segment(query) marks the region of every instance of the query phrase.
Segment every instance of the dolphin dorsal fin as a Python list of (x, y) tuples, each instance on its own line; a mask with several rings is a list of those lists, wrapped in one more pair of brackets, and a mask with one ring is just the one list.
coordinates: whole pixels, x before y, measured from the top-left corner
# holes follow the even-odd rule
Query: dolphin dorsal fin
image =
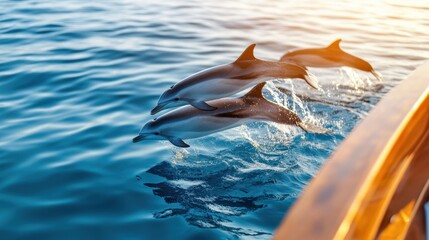
[(240, 56), (235, 62), (251, 60), (255, 60), (256, 59), (254, 55), (254, 49), (256, 45), (257, 44), (251, 44), (246, 48)]
[(341, 50), (340, 45), (340, 41), (341, 43), (342, 39), (338, 39), (336, 40), (330, 44), (327, 48), (327, 49), (334, 50)]
[(261, 83), (257, 85), (253, 88), (246, 94), (243, 96), (246, 98), (263, 98), (263, 96), (262, 92), (264, 85), (265, 87), (265, 82), (263, 83)]

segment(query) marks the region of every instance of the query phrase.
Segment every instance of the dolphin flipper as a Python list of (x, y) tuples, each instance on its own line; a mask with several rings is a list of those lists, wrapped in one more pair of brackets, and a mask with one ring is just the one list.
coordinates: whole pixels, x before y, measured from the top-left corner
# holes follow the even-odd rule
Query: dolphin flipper
[(200, 110), (207, 111), (213, 111), (217, 109), (217, 107), (210, 106), (210, 105), (203, 101), (189, 101), (189, 104), (196, 108)]
[(167, 140), (168, 140), (174, 145), (178, 147), (186, 148), (191, 147), (180, 138), (171, 136), (166, 136)]
[(132, 139), (133, 143), (135, 143), (140, 141), (144, 139), (144, 137), (140, 135), (137, 136)]

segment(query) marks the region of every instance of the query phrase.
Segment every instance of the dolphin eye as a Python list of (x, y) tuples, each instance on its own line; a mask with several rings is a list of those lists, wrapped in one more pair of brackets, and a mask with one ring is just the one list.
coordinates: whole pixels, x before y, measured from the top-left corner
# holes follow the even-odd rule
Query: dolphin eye
[(159, 133), (157, 132), (153, 133), (156, 135), (159, 135)]
[(174, 101), (179, 101), (179, 98), (175, 98)]

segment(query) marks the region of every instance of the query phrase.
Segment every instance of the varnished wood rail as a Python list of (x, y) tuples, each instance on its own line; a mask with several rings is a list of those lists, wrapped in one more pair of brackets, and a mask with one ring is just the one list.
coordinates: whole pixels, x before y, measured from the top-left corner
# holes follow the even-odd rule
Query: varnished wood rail
[[(422, 65), (385, 96), (361, 123), (352, 132), (327, 161), (315, 178), (311, 181), (302, 194), (290, 210), (275, 234), (274, 239), (307, 240), (318, 239), (322, 240), (341, 239), (424, 239), (424, 223), (421, 218), (423, 210), (421, 203), (428, 200), (425, 186), (429, 177), (429, 62)], [(401, 216), (406, 220), (400, 221)]]

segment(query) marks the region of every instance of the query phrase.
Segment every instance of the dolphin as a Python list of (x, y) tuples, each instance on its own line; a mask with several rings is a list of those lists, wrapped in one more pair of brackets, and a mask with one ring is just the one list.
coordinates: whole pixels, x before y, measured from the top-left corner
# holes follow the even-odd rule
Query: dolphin
[(340, 46), (341, 39), (338, 39), (333, 42), (327, 47), (323, 48), (314, 48), (302, 49), (289, 52), (283, 55), (279, 61), (284, 62), (294, 63), (302, 66), (309, 67), (324, 68), (337, 67), (341, 67), (345, 66), (357, 69), (363, 71), (372, 73), (379, 81), (383, 81), (381, 75), (375, 71), (373, 67), (366, 61), (360, 58), (346, 52), (341, 49)]
[(327, 133), (328, 131), (308, 123), (303, 122), (297, 114), (282, 106), (268, 100), (263, 97), (262, 92), (265, 83), (260, 83), (244, 96), (237, 98), (227, 98), (210, 101), (207, 103), (217, 109), (210, 111), (201, 110), (188, 105), (174, 110), (167, 113), (146, 123), (141, 129), (138, 136), (132, 139), (134, 143), (143, 140), (167, 140), (176, 146), (185, 148), (190, 146), (183, 140), (201, 137), (252, 122), (261, 121), (268, 121), (297, 126), (308, 132), (321, 133)]
[(305, 68), (292, 63), (267, 61), (255, 58), (254, 51), (256, 44), (251, 44), (246, 49), (236, 61), (228, 64), (216, 66), (196, 73), (188, 77), (174, 85), (163, 93), (159, 99), (157, 106), (151, 112), (151, 116), (162, 110), (181, 106), (189, 104), (200, 110), (209, 111), (217, 109), (205, 101), (227, 97), (263, 82), (277, 78), (300, 78), (305, 80), (311, 87), (318, 89), (318, 86), (314, 79), (309, 75)]

